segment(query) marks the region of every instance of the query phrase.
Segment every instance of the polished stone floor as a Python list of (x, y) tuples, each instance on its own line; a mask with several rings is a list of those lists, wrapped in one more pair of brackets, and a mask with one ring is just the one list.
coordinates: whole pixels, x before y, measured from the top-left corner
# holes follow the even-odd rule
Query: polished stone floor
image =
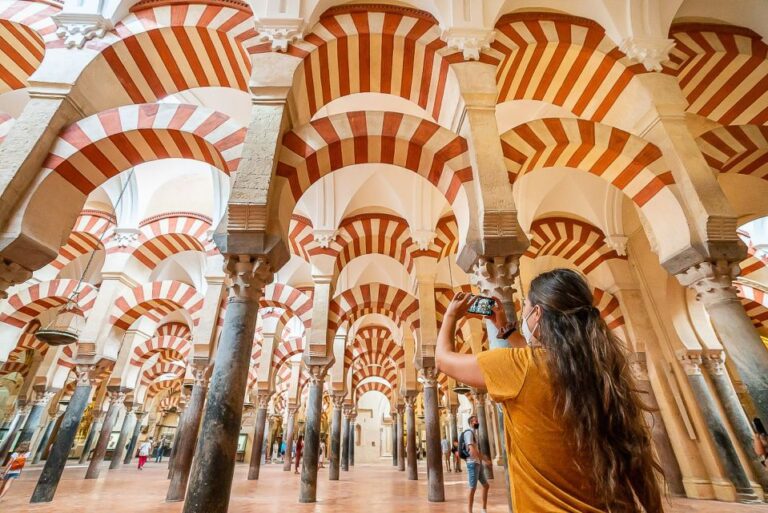
[[(282, 465), (267, 465), (262, 468), (260, 481), (246, 481), (247, 465), (237, 464), (229, 513), (314, 512), (343, 513), (464, 512), (465, 474), (446, 473), (446, 502), (442, 504), (429, 504), (426, 499), (426, 475), (422, 466), (418, 482), (407, 481), (404, 475), (383, 462), (381, 465), (358, 465), (350, 472), (342, 472), (342, 481), (332, 482), (327, 481), (327, 468), (320, 471), (319, 502), (315, 504), (298, 504), (299, 475), (282, 471)], [(141, 473), (133, 467), (110, 471), (103, 469), (101, 479), (84, 481), (86, 466), (75, 465), (66, 469), (54, 502), (32, 505), (28, 502), (41, 468), (37, 466), (28, 468), (0, 504), (0, 512), (81, 513), (179, 513), (182, 509), (182, 503), (166, 504), (164, 499), (167, 488), (167, 463), (158, 464), (150, 462)], [(673, 501), (667, 513), (733, 513), (768, 512), (768, 506), (750, 506), (713, 502), (715, 501)], [(492, 484), (488, 513), (501, 513), (506, 511), (502, 480), (497, 478)], [(479, 512), (477, 504), (474, 511)]]

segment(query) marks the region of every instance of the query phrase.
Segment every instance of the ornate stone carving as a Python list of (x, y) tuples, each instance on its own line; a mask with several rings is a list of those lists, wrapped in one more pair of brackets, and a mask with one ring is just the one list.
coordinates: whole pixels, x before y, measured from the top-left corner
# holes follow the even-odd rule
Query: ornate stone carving
[(481, 257), (475, 266), (474, 273), (476, 283), (482, 295), (491, 296), (497, 296), (503, 299), (511, 302), (515, 291), (514, 285), (515, 277), (519, 271), (519, 257), (514, 255), (502, 257), (495, 257), (491, 258)]
[(225, 263), (225, 270), (232, 283), (228, 286), (229, 302), (235, 302), (258, 301), (262, 295), (264, 287), (273, 279), (273, 272), (270, 265), (264, 257), (253, 257), (249, 255), (234, 255), (228, 257)]
[(192, 373), (194, 381), (194, 386), (200, 386), (204, 388), (207, 386), (208, 378), (207, 374), (208, 366), (207, 361), (205, 362), (193, 362), (193, 366)]
[(9, 295), (4, 291), (12, 286), (24, 282), (32, 277), (32, 272), (13, 262), (0, 258), (0, 299), (6, 299)]
[(419, 251), (427, 251), (434, 240), (436, 236), (435, 232), (431, 230), (418, 229), (411, 231), (411, 239), (416, 245)]
[(701, 375), (702, 354), (700, 350), (682, 350), (676, 353), (686, 375)]
[(426, 388), (433, 388), (437, 386), (437, 369), (434, 367), (424, 367), (418, 370), (418, 381)]
[(318, 243), (322, 248), (328, 248), (331, 242), (335, 240), (337, 233), (337, 229), (324, 229), (318, 228), (313, 230), (314, 241)]
[(257, 31), (259, 32), (258, 39), (263, 42), (270, 42), (272, 51), (286, 52), (289, 44), (297, 40), (303, 39), (303, 27), (304, 23), (302, 19), (280, 18), (260, 18), (256, 25)]
[(473, 388), (472, 387), (471, 393), (473, 400), (475, 404), (485, 404), (486, 396), (487, 398), (487, 393), (483, 391)]
[(414, 394), (410, 395), (407, 395), (404, 397), (405, 405), (407, 408), (412, 410), (415, 407), (417, 396)]
[(612, 249), (620, 256), (626, 256), (626, 252), (628, 240), (628, 237), (621, 235), (613, 234), (615, 235), (606, 235), (605, 240), (606, 244)]
[(397, 404), (396, 409), (398, 415), (402, 418), (402, 416), (405, 410), (405, 404), (403, 403), (399, 403), (401, 404)]
[(273, 394), (272, 392), (259, 392), (257, 395), (257, 401), (259, 409), (267, 409), (271, 398)]
[(32, 403), (35, 406), (46, 406), (51, 399), (55, 396), (56, 392), (57, 391), (50, 389), (42, 391), (36, 391), (35, 396)]
[(136, 229), (126, 228), (116, 228), (114, 231), (114, 235), (113, 239), (115, 244), (120, 248), (133, 247), (137, 245), (139, 240), (140, 231)]
[(343, 402), (346, 396), (346, 394), (336, 393), (334, 393), (331, 397), (334, 408), (338, 409), (343, 407)]
[(77, 382), (77, 386), (91, 386), (93, 383), (93, 372), (96, 366), (92, 365), (76, 365), (75, 370)]
[(110, 390), (108, 397), (110, 403), (119, 405), (123, 403), (125, 399), (127, 394), (126, 394), (125, 390), (119, 389), (121, 390)]
[(318, 385), (322, 386), (322, 384), (326, 376), (327, 371), (327, 367), (322, 365), (311, 365), (307, 367), (307, 375), (309, 379), (310, 385)]
[(705, 363), (711, 375), (719, 376), (726, 374), (725, 357), (725, 352), (722, 350), (707, 350), (705, 354), (706, 358)]
[(446, 42), (448, 47), (462, 52), (465, 61), (474, 60), (479, 60), (481, 51), (489, 49), (491, 44), (495, 38), (495, 31), (484, 29), (451, 27), (443, 31), (441, 37)]
[(623, 40), (620, 45), (620, 50), (625, 53), (628, 57), (641, 63), (649, 71), (662, 71), (662, 64), (669, 60), (669, 53), (675, 45), (675, 41), (671, 39), (661, 38), (635, 37), (630, 37)]
[(97, 38), (103, 38), (113, 27), (110, 21), (99, 14), (89, 13), (74, 13), (63, 12), (52, 16), (58, 27), (56, 33), (58, 37), (64, 39), (64, 43), (67, 48), (76, 48), (80, 49), (84, 47), (87, 41)]
[(640, 353), (629, 354), (629, 361), (630, 369), (636, 381), (649, 381), (647, 362), (645, 353)]
[(731, 264), (725, 261), (716, 262), (702, 262), (691, 267), (675, 276), (682, 285), (692, 288), (696, 293), (696, 298), (703, 303), (705, 307), (714, 304), (732, 301), (739, 301), (735, 289), (732, 284), (732, 280), (737, 276), (740, 271), (738, 264)]

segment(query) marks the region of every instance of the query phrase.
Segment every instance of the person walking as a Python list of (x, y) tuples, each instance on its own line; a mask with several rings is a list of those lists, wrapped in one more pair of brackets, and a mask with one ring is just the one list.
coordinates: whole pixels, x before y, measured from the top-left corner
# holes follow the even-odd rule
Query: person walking
[(451, 448), (451, 452), (453, 460), (454, 470), (456, 472), (461, 472), (461, 468), (460, 461), (461, 459), (459, 453), (459, 443), (457, 440), (453, 440), (453, 443)]
[(445, 465), (447, 472), (451, 472), (451, 446), (447, 438), (443, 438), (441, 441), (441, 449)]
[(151, 436), (149, 439), (144, 441), (140, 446), (138, 452), (138, 470), (143, 470), (144, 466), (146, 463), (151, 453), (153, 445), (153, 439)]
[(502, 406), (507, 437), (515, 442), (506, 446), (511, 490), (516, 513), (548, 512), (553, 513), (659, 513), (663, 511), (661, 469), (652, 449), (651, 434), (644, 417), (646, 411), (631, 372), (624, 345), (610, 330), (596, 308), (590, 286), (582, 275), (570, 269), (556, 269), (537, 276), (530, 282), (528, 298), (523, 299), (519, 335), (515, 321), (509, 322), (498, 298), (489, 319), (511, 347), (495, 349), (472, 355), (457, 353), (454, 346), (457, 323), (465, 315), (476, 298), (469, 294), (457, 293), (447, 308), (436, 343), (436, 366), (438, 370), (469, 386), (487, 389), (491, 398)]
[(302, 434), (296, 442), (295, 453), (295, 474), (299, 474), (299, 466), (301, 461), (304, 443), (303, 436)]
[(162, 460), (165, 444), (165, 438), (161, 438), (157, 443), (155, 455), (155, 462), (158, 463), (162, 462)]
[(19, 478), (24, 467), (30, 455), (29, 448), (29, 442), (22, 442), (10, 456), (10, 458), (4, 470), (0, 484), (0, 500), (4, 497), (9, 490), (13, 481)]
[(489, 463), (479, 449), (477, 431), (479, 427), (478, 416), (472, 415), (469, 419), (469, 428), (462, 433), (459, 448), (460, 456), (466, 461), (467, 474), (469, 490), (468, 495), (468, 509), (469, 513), (473, 511), (474, 498), (478, 482), (482, 485), (483, 489), (482, 498), (482, 513), (486, 513), (489, 487), (485, 470), (485, 464)]

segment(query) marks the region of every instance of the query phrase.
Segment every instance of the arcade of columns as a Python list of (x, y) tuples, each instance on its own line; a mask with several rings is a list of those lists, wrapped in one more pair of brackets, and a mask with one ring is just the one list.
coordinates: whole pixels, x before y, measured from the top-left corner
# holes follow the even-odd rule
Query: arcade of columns
[[(250, 460), (248, 479), (259, 479), (263, 440), (305, 440), (299, 501), (313, 502), (324, 493), (317, 470), (320, 439), (327, 440), (331, 480), (354, 464), (356, 402), (367, 392), (383, 393), (391, 403), (393, 464), (416, 480), (417, 410), (423, 413), (430, 502), (444, 500), (440, 439), (458, 434), (456, 383), (435, 371), (434, 344), (445, 307), (457, 289), (496, 295), (511, 316), (533, 275), (555, 267), (577, 268), (591, 280), (597, 307), (630, 351), (636, 378), (654, 412), (648, 414), (671, 494), (725, 501), (762, 500), (768, 477), (752, 452), (752, 417), (768, 420), (768, 301), (762, 218), (768, 215), (768, 26), (758, 1), (742, 0), (739, 10), (704, 0), (663, 2), (422, 0), (377, 3), (324, 0), (98, 0), (0, 0), (0, 407), (4, 430), (0, 458), (23, 441), (31, 441), (35, 462), (45, 462), (31, 502), (52, 501), (68, 457), (88, 463), (85, 479), (102, 478), (131, 459), (140, 441), (174, 432), (167, 501), (185, 500), (184, 513), (226, 512), (237, 458)], [(495, 407), (480, 389), (470, 396), (481, 419), (481, 449), (497, 457), (496, 478), (504, 473)], [(79, 339), (72, 345), (48, 346), (34, 336), (74, 297)], [(504, 344), (477, 318), (460, 325), (460, 350), (474, 353)]]

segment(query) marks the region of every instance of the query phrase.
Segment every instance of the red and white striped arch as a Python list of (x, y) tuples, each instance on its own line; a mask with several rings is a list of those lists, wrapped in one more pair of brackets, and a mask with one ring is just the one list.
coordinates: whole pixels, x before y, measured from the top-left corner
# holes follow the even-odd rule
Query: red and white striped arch
[(345, 350), (345, 367), (349, 368), (355, 359), (368, 355), (374, 355), (378, 354), (383, 355), (387, 358), (398, 368), (403, 368), (405, 365), (405, 355), (403, 347), (396, 343), (389, 328), (382, 326), (367, 326), (358, 330), (353, 341)]
[(744, 283), (738, 282), (734, 282), (734, 286), (736, 289), (738, 296), (743, 299), (753, 301), (767, 308), (768, 308), (768, 294), (760, 289)]
[(377, 377), (385, 380), (391, 384), (396, 386), (398, 379), (397, 369), (391, 361), (384, 355), (380, 353), (367, 353), (356, 358), (349, 370), (353, 377), (353, 386), (363, 380), (370, 377)]
[(162, 399), (158, 405), (158, 411), (168, 411), (178, 407), (180, 402), (180, 394), (177, 393), (169, 394), (169, 395)]
[(406, 291), (392, 286), (380, 283), (369, 283), (346, 290), (334, 298), (329, 305), (329, 331), (335, 333), (339, 327), (345, 324), (353, 324), (359, 318), (370, 313), (378, 313), (391, 318), (404, 329), (417, 330), (419, 326), (418, 311), (418, 300)]
[(61, 132), (43, 167), (64, 180), (59, 186), (70, 186), (86, 196), (108, 179), (129, 168), (143, 163), (166, 158), (184, 158), (205, 162), (227, 173), (235, 171), (239, 162), (246, 130), (224, 114), (205, 107), (191, 105), (162, 103), (154, 104), (128, 105), (99, 113), (73, 123)]
[(392, 386), (379, 381), (369, 380), (363, 382), (355, 387), (354, 386), (355, 394), (355, 403), (367, 392), (375, 391), (384, 394), (389, 399), (391, 396)]
[(625, 321), (620, 303), (617, 298), (608, 292), (595, 286), (592, 291), (593, 295), (594, 305), (599, 310), (602, 317), (610, 329), (614, 331), (620, 330), (625, 326)]
[(76, 302), (81, 313), (86, 317), (96, 301), (97, 290), (90, 284), (83, 282), (78, 289), (78, 280), (64, 279), (57, 279), (46, 282), (35, 284), (19, 291), (8, 298), (3, 304), (0, 310), (0, 322), (17, 328), (22, 328), (44, 311), (64, 305), (75, 290), (79, 290)]
[[(171, 380), (165, 380), (153, 383), (147, 388), (146, 397), (147, 399), (151, 399), (164, 392), (168, 392), (169, 394), (173, 394), (181, 389), (182, 381), (181, 379), (175, 379)], [(177, 393), (175, 397), (179, 397)]]
[(510, 100), (537, 100), (564, 107), (580, 117), (597, 121), (603, 120), (614, 106), (621, 104), (628, 86), (636, 75), (646, 72), (642, 64), (634, 63), (619, 50), (600, 25), (591, 20), (568, 15), (538, 12), (534, 13), (516, 13), (503, 16), (496, 25), (496, 37), (489, 52), (500, 61), (497, 73), (498, 103)]
[(147, 283), (136, 287), (118, 298), (115, 303), (114, 312), (109, 321), (118, 329), (126, 330), (138, 319), (142, 316), (146, 316), (151, 320), (157, 322), (161, 321), (163, 317), (177, 310), (183, 310), (188, 313), (194, 325), (197, 325), (204, 298), (192, 287), (182, 282), (171, 280), (166, 280)]
[(275, 348), (272, 360), (273, 369), (279, 369), (290, 357), (303, 353), (304, 347), (304, 337), (292, 337), (281, 341), (279, 345)]
[(461, 292), (472, 293), (472, 286), (468, 284), (465, 285), (457, 286), (453, 289), (446, 287), (435, 287), (434, 291), (435, 293), (435, 297), (436, 319), (439, 326), (442, 322), (443, 317), (449, 304), (456, 292), (462, 291)]
[(0, 65), (0, 94), (8, 91), (25, 88), (30, 75), (35, 72), (42, 61), (44, 56), (46, 43), (57, 40), (56, 31), (56, 26), (51, 16), (59, 12), (60, 8), (45, 2), (39, 2), (15, 0), (0, 0)]
[(171, 374), (175, 376), (173, 379), (182, 379), (186, 371), (186, 367), (183, 362), (171, 361), (167, 361), (165, 362), (158, 362), (143, 371), (141, 377), (141, 384), (147, 386), (151, 385), (154, 381), (163, 376)]
[(741, 301), (746, 313), (752, 322), (755, 328), (759, 330), (768, 327), (768, 308), (761, 304), (753, 300), (741, 298)]
[(748, 125), (734, 125), (719, 127), (704, 133), (697, 138), (697, 142), (705, 159), (710, 166), (719, 173), (749, 175), (768, 180), (768, 126)]
[(746, 28), (720, 24), (684, 23), (671, 26), (670, 35), (676, 42), (670, 54), (670, 63), (664, 71), (677, 77), (680, 87), (688, 102), (688, 111), (726, 125), (752, 124), (761, 125), (768, 123), (768, 47), (758, 34)]
[(378, 163), (399, 166), (421, 175), (441, 191), (449, 203), (453, 204), (462, 185), (473, 178), (467, 143), (465, 139), (431, 121), (397, 112), (349, 112), (318, 119), (284, 134), (277, 170), (277, 175), (287, 183), (294, 201), (298, 201), (308, 188), (327, 174), (353, 164)]
[(60, 270), (78, 257), (103, 248), (104, 244), (112, 237), (106, 235), (111, 227), (116, 223), (113, 215), (100, 211), (87, 209), (82, 211), (78, 217), (65, 245), (60, 248), (57, 258), (51, 264), (55, 269)]
[(265, 289), (264, 294), (260, 302), (260, 308), (273, 307), (284, 309), (291, 314), (289, 315), (298, 317), (307, 329), (311, 325), (312, 305), (312, 297), (304, 292), (289, 285), (280, 283), (271, 283)]
[(157, 353), (161, 353), (161, 361), (187, 361), (192, 351), (191, 332), (187, 325), (179, 322), (174, 322), (161, 325), (158, 329), (154, 337), (143, 342), (134, 348), (132, 352), (130, 364), (134, 366), (140, 367), (153, 355)]
[[(416, 104), (430, 114), (435, 121), (441, 118), (443, 111), (453, 112), (458, 89), (449, 64), (464, 61), (461, 53), (447, 48), (436, 20), (429, 14), (409, 8), (377, 4), (373, 5), (340, 6), (327, 10), (309, 35), (290, 45), (287, 53), (303, 59), (294, 76), (293, 91), (298, 124), (305, 123), (324, 106), (337, 98), (357, 93), (375, 92), (399, 96)], [(265, 44), (258, 51), (271, 52), (269, 44)]]
[(117, 24), (111, 37), (89, 42), (87, 46), (101, 50), (92, 65), (95, 75), (112, 79), (110, 83), (120, 84), (121, 90), (116, 91), (125, 103), (137, 103), (154, 102), (176, 92), (199, 87), (227, 87), (246, 91), (251, 72), (251, 64), (248, 52), (253, 50), (257, 35), (250, 10), (238, 2), (205, 2), (195, 3), (169, 2), (162, 6), (152, 7), (157, 2), (143, 2), (132, 9), (132, 13)]
[(535, 220), (531, 226), (531, 243), (524, 256), (534, 259), (538, 256), (544, 256), (548, 255), (560, 257), (571, 262), (588, 275), (603, 263), (612, 259), (627, 260), (627, 256), (619, 256), (616, 251), (607, 245), (604, 234), (599, 229), (585, 222), (563, 217), (552, 217)]
[(664, 162), (661, 150), (651, 143), (620, 129), (581, 119), (548, 118), (537, 120), (515, 127), (502, 136), (502, 144), (511, 183), (523, 174), (538, 169), (557, 167), (577, 168), (598, 176), (622, 191), (641, 208), (658, 194), (668, 190), (675, 181)]

